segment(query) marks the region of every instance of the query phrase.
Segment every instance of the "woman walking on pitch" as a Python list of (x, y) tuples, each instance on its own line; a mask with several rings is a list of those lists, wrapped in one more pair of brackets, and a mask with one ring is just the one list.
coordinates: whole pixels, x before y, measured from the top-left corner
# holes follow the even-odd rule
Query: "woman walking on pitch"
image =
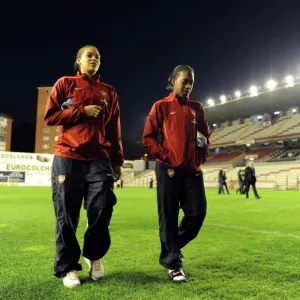
[[(100, 259), (104, 257), (110, 246), (109, 225), (116, 200), (113, 190), (114, 178), (119, 179), (123, 160), (123, 153), (120, 130), (120, 111), (116, 92), (113, 87), (101, 81), (97, 74), (100, 64), (100, 55), (98, 49), (93, 46), (85, 46), (77, 52), (75, 65), (78, 70), (77, 76), (66, 76), (59, 79), (54, 86), (49, 96), (46, 109), (45, 118), (46, 124), (50, 126), (58, 126), (59, 133), (52, 170), (52, 191), (56, 220), (56, 254), (54, 268), (55, 276), (63, 278), (63, 284), (68, 287), (74, 287), (81, 284), (76, 272), (82, 269), (79, 263), (81, 253), (88, 264), (90, 277), (95, 281), (104, 277), (104, 269)], [(85, 233), (82, 253), (76, 237), (76, 231), (83, 199), (89, 224)]]
[[(146, 122), (143, 135), (143, 143), (151, 154), (156, 158), (157, 196), (159, 220), (159, 228), (161, 245), (160, 264), (168, 269), (168, 277), (173, 281), (188, 281), (182, 269), (183, 265), (182, 248), (197, 236), (206, 215), (206, 199), (203, 181), (203, 174), (200, 167), (206, 160), (208, 151), (210, 134), (202, 106), (198, 101), (191, 100), (189, 96), (194, 86), (194, 70), (186, 65), (179, 65), (172, 72), (168, 80), (168, 88), (173, 91), (165, 98), (156, 102), (152, 107)], [(178, 216), (180, 207), (185, 214), (178, 227)]]

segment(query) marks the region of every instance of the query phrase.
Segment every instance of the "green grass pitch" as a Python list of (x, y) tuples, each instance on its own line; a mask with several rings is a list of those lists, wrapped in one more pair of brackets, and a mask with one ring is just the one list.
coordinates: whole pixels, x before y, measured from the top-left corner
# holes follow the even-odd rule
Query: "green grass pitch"
[[(231, 190), (231, 195), (217, 195), (216, 190), (207, 189), (208, 214), (198, 237), (184, 248), (184, 270), (190, 282), (183, 284), (172, 283), (167, 278), (166, 271), (158, 263), (160, 246), (159, 242), (156, 200), (156, 191), (145, 188), (131, 188), (117, 189), (118, 202), (115, 208), (110, 228), (112, 240), (111, 248), (103, 260), (106, 274), (106, 278), (100, 282), (86, 282), (76, 289), (68, 289), (63, 286), (62, 281), (53, 276), (55, 224), (50, 188), (28, 187), (0, 187), (0, 299), (61, 299), (65, 300), (104, 299), (236, 299), (300, 299), (300, 191), (259, 191), (262, 197), (259, 201), (255, 199), (252, 192), (249, 200)], [(78, 234), (81, 245), (86, 224), (86, 211), (82, 210)], [(86, 279), (88, 270), (82, 259), (83, 271), (79, 272), (80, 279)]]

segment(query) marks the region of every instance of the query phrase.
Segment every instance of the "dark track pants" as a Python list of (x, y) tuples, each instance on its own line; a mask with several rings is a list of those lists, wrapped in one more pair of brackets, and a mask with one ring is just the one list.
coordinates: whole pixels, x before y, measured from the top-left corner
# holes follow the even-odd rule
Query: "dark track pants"
[(249, 195), (250, 186), (252, 186), (253, 191), (256, 198), (260, 197), (259, 196), (257, 192), (256, 185), (256, 183), (254, 182), (246, 182), (246, 185), (245, 192), (247, 199), (249, 196)]
[[(225, 186), (227, 194), (229, 194), (228, 185), (227, 187), (227, 182), (223, 182), (223, 186)], [(223, 191), (224, 193), (224, 189), (223, 187)]]
[(242, 180), (238, 180), (238, 187), (236, 191), (238, 193), (239, 192), (241, 194), (245, 193), (244, 192), (244, 182)]
[(84, 207), (87, 211), (88, 223), (89, 225), (85, 233), (82, 255), (91, 260), (96, 260), (102, 258), (107, 252), (110, 246), (110, 235), (108, 229), (114, 206), (117, 201), (113, 191), (114, 180), (112, 167), (109, 160), (82, 161), (55, 156), (52, 168), (52, 193), (56, 219), (56, 254), (54, 266), (54, 276), (61, 277), (71, 270), (81, 270), (82, 268), (78, 262), (81, 254), (81, 250), (76, 237), (76, 231), (79, 220), (80, 210), (84, 199)]
[(224, 185), (225, 187), (228, 195), (229, 193), (228, 187), (226, 182), (221, 182), (220, 184), (219, 182), (219, 187), (218, 194), (222, 194), (221, 193), (225, 194), (224, 189)]
[[(171, 269), (182, 268), (182, 261), (180, 257), (180, 249), (182, 248), (192, 240), (196, 238), (206, 216), (206, 199), (203, 181), (203, 173), (201, 172), (190, 174), (185, 174), (181, 169), (176, 168), (173, 176), (169, 168), (165, 165), (157, 162), (155, 168), (157, 180), (157, 194), (159, 221), (159, 228), (161, 245), (160, 264), (165, 267)], [(184, 211), (184, 216), (178, 228), (178, 218), (180, 208)]]
[(218, 190), (218, 194), (222, 194), (221, 193), (225, 194), (223, 184), (223, 182), (219, 182)]

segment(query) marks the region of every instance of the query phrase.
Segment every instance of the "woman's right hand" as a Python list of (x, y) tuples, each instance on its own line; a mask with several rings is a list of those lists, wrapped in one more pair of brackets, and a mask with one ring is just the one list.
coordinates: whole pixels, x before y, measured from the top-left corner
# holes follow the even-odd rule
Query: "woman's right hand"
[(92, 117), (97, 118), (102, 108), (100, 107), (102, 106), (94, 105), (89, 105), (84, 107), (85, 115), (88, 117)]

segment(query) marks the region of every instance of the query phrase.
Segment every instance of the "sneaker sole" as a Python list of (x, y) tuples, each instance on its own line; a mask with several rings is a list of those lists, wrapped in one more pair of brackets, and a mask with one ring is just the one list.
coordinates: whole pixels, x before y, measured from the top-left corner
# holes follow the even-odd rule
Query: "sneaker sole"
[[(168, 276), (169, 280), (176, 283), (182, 283), (187, 282), (189, 281), (185, 278), (187, 277), (182, 276), (177, 276), (178, 279), (177, 280), (175, 279), (176, 277), (171, 278), (168, 274)], [(180, 279), (178, 278), (180, 277)]]
[(189, 281), (185, 278), (176, 280), (174, 278), (169, 280), (173, 281), (171, 282), (178, 283), (185, 283)]
[(89, 271), (89, 278), (93, 280), (94, 281), (98, 281), (104, 279), (105, 275), (103, 273), (103, 276), (97, 278), (92, 276), (91, 271)]
[(97, 278), (92, 276), (91, 271), (91, 266), (89, 260), (87, 258), (83, 257), (89, 268), (89, 278), (93, 280), (94, 281), (102, 280), (103, 279), (105, 275), (102, 276)]
[(80, 286), (82, 284), (80, 283), (72, 285), (68, 285), (62, 284), (67, 288), (75, 288)]
[(189, 281), (186, 279), (182, 280), (172, 280), (172, 282), (177, 283), (186, 283)]
[(66, 288), (76, 288), (80, 286), (82, 284), (79, 284), (77, 285), (70, 286), (64, 285)]
[(91, 280), (92, 279), (94, 281), (99, 281), (104, 279), (104, 276), (98, 278), (92, 277), (91, 275), (89, 276)]

